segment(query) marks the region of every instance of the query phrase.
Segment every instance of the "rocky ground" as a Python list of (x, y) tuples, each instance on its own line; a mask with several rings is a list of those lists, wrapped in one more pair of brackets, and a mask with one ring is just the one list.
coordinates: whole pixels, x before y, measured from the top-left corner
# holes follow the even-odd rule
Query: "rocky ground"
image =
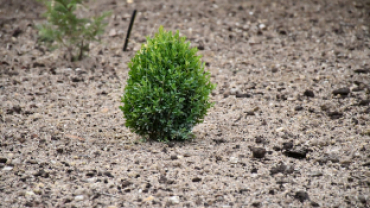
[[(89, 1), (89, 7), (78, 9), (81, 15), (95, 15), (107, 10), (113, 11), (101, 43), (90, 44), (90, 57), (78, 62), (71, 63), (64, 59), (62, 50), (49, 51), (37, 43), (37, 30), (33, 27), (42, 22), (44, 7), (32, 0), (0, 0), (0, 207), (277, 207), (370, 207), (370, 17), (370, 1), (337, 0), (333, 1), (271, 1), (267, 0), (233, 1), (220, 0), (154, 1)], [(218, 85), (212, 96), (215, 105), (209, 112), (204, 122), (193, 129), (196, 138), (191, 141), (165, 144), (151, 141), (145, 142), (125, 128), (122, 112), (118, 108), (128, 74), (127, 63), (145, 41), (145, 36), (152, 36), (161, 24), (168, 30), (179, 30), (203, 56), (207, 69), (212, 73), (212, 81)], [(121, 52), (133, 9), (138, 10), (128, 52)]]

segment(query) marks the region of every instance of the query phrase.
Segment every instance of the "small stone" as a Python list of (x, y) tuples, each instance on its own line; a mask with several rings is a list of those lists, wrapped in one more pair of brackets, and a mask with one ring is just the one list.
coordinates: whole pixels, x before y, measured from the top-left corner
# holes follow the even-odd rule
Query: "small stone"
[(237, 164), (238, 162), (238, 158), (236, 157), (230, 157), (230, 163), (233, 164)]
[(2, 169), (5, 171), (8, 171), (13, 170), (13, 166), (6, 166)]
[(79, 195), (75, 196), (74, 200), (77, 201), (83, 201), (84, 200), (84, 196), (82, 195)]
[(105, 113), (109, 112), (109, 108), (103, 108), (101, 111), (101, 113)]
[(332, 92), (333, 95), (339, 95), (346, 96), (350, 93), (350, 89), (348, 88), (339, 88), (341, 89), (337, 89)]
[(242, 94), (239, 88), (231, 88), (229, 92), (230, 92), (230, 95), (234, 95), (238, 94), (238, 95)]
[(302, 106), (297, 106), (293, 109), (296, 111), (300, 111), (304, 109)]
[(309, 196), (307, 192), (303, 191), (298, 191), (294, 196), (294, 198), (298, 200), (303, 203), (305, 200), (309, 200)]
[(284, 152), (284, 156), (285, 155), (288, 157), (290, 157), (298, 159), (302, 159), (306, 158), (307, 150), (303, 149), (298, 149), (294, 150), (288, 150)]
[(370, 69), (355, 69), (354, 72), (356, 73), (363, 74), (370, 73)]
[(20, 106), (16, 105), (15, 107), (14, 105), (12, 110), (17, 113), (20, 114), (22, 110)]
[(79, 188), (74, 191), (74, 195), (81, 196), (87, 193), (87, 189), (83, 188)]
[(5, 164), (6, 163), (8, 159), (4, 157), (0, 157), (0, 163), (4, 163)]
[(136, 177), (140, 175), (135, 171), (130, 171), (127, 175), (130, 177)]
[(202, 179), (198, 177), (196, 177), (192, 179), (192, 182), (200, 182)]
[(252, 151), (254, 159), (255, 158), (263, 158), (265, 156), (266, 152), (267, 152), (265, 148), (257, 147), (248, 146), (250, 147), (248, 148)]
[(320, 207), (320, 204), (316, 202), (312, 201), (311, 202), (311, 206), (314, 207)]
[(37, 187), (33, 189), (33, 192), (38, 195), (40, 195), (42, 192), (40, 188), (38, 187)]
[(313, 177), (318, 177), (323, 176), (323, 173), (319, 171), (316, 171), (309, 173), (308, 176)]
[(191, 157), (191, 154), (187, 152), (185, 152), (183, 156), (186, 157)]
[(171, 155), (171, 160), (177, 160), (178, 158), (178, 156), (176, 155)]
[(152, 196), (150, 196), (146, 198), (142, 201), (146, 202), (149, 202), (154, 200), (155, 198)]
[(370, 104), (370, 100), (361, 100), (358, 104), (358, 106), (366, 106)]
[(266, 29), (266, 25), (264, 24), (259, 24), (259, 28), (262, 30)]
[(112, 37), (116, 36), (117, 34), (116, 30), (114, 28), (109, 31), (109, 36)]
[(282, 149), (284, 150), (288, 150), (292, 149), (294, 145), (293, 146), (293, 141), (288, 141), (290, 142), (284, 142), (283, 145)]
[(258, 208), (262, 206), (262, 203), (260, 202), (254, 202), (253, 201), (252, 206)]
[(276, 128), (275, 131), (277, 132), (281, 132), (285, 130), (285, 128), (283, 127), (278, 127), (280, 128)]
[(169, 198), (169, 202), (171, 202), (173, 204), (179, 204), (180, 203), (180, 199), (179, 196), (173, 196)]
[(308, 89), (306, 89), (304, 93), (305, 96), (310, 97), (314, 97), (315, 96), (313, 91)]
[(36, 194), (32, 191), (26, 191), (25, 194), (25, 196), (32, 196)]
[(327, 115), (333, 120), (338, 119), (342, 117), (343, 117), (343, 113), (336, 111), (332, 112), (327, 112)]
[(341, 159), (340, 158), (339, 163), (343, 165), (348, 165), (352, 163), (352, 160), (349, 158), (343, 158), (345, 159)]
[(114, 175), (110, 172), (109, 171), (105, 171), (103, 174), (108, 177), (114, 178)]
[(366, 204), (368, 199), (368, 196), (361, 195), (359, 196), (358, 197), (359, 201), (364, 204)]
[(77, 75), (87, 74), (88, 73), (84, 70), (80, 68), (76, 68), (75, 70)]

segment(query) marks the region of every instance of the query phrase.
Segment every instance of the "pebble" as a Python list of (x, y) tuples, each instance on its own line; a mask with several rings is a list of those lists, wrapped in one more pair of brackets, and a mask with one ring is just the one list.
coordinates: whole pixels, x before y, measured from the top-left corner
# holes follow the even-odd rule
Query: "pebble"
[(339, 162), (340, 164), (345, 165), (351, 164), (352, 162), (351, 158), (342, 158), (344, 159), (340, 159)]
[(183, 156), (184, 157), (191, 157), (191, 154), (187, 152), (185, 152)]
[(238, 88), (231, 88), (229, 92), (230, 92), (230, 95), (234, 95), (238, 94), (238, 95), (242, 94), (241, 90)]
[(171, 202), (173, 204), (179, 204), (180, 203), (180, 199), (179, 196), (173, 196), (169, 198), (169, 202)]
[(275, 131), (277, 132), (281, 132), (285, 130), (285, 128), (283, 127), (278, 127), (280, 128), (276, 128)]
[(319, 171), (315, 171), (307, 174), (309, 175), (307, 176), (314, 177), (318, 177), (323, 176), (323, 173)]
[(4, 157), (0, 157), (0, 163), (4, 163), (5, 164), (6, 163), (8, 159)]
[(302, 159), (306, 158), (307, 150), (301, 149), (295, 149), (291, 150), (288, 150), (284, 152), (284, 156), (285, 155), (288, 157), (290, 157), (298, 159)]
[(13, 167), (11, 166), (6, 166), (2, 169), (5, 171), (8, 171), (13, 170)]
[(265, 156), (266, 152), (267, 152), (265, 148), (259, 147), (255, 147), (249, 146), (249, 149), (252, 151), (254, 159), (255, 158), (263, 158)]
[(350, 89), (348, 88), (338, 88), (340, 89), (333, 90), (332, 94), (335, 95), (339, 95), (346, 96), (350, 93)]
[(306, 89), (304, 93), (305, 96), (310, 97), (314, 97), (315, 96), (313, 91), (308, 89)]
[(238, 158), (236, 157), (230, 157), (230, 163), (233, 164), (237, 164), (238, 162)]
[(294, 196), (294, 198), (300, 201), (300, 202), (304, 202), (305, 200), (309, 200), (309, 196), (307, 192), (303, 191), (297, 191)]
[(152, 196), (150, 196), (146, 198), (142, 201), (146, 202), (153, 201), (155, 198)]
[(83, 201), (84, 200), (84, 196), (82, 195), (79, 195), (75, 196), (74, 200), (77, 201)]

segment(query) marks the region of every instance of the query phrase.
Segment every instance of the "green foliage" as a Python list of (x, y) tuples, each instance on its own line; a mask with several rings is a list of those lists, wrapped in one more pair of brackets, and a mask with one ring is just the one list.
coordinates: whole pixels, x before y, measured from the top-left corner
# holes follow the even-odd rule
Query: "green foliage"
[(89, 43), (93, 41), (98, 41), (97, 36), (103, 33), (106, 25), (103, 21), (106, 17), (110, 15), (110, 12), (106, 12), (99, 16), (91, 19), (83, 18), (78, 18), (74, 13), (76, 10), (77, 6), (82, 5), (82, 0), (37, 0), (47, 6), (47, 10), (44, 14), (48, 21), (47, 23), (38, 26), (39, 34), (39, 41), (45, 42), (51, 49), (56, 49), (53, 46), (54, 40), (57, 44), (57, 46), (62, 46), (66, 48), (72, 61), (80, 60), (84, 57), (85, 53), (89, 51)]
[(190, 43), (185, 41), (187, 37), (180, 37), (178, 30), (175, 35), (171, 32), (166, 32), (161, 25), (158, 33), (156, 33), (154, 38), (147, 37), (147, 45), (143, 44), (141, 48), (127, 65), (130, 67), (129, 76), (121, 101), (124, 105), (120, 107), (126, 120), (126, 126), (144, 138), (149, 138), (161, 141), (176, 140), (174, 139), (184, 140), (192, 137), (191, 130), (196, 124), (201, 123), (208, 110), (213, 104), (209, 100), (209, 95), (216, 85), (210, 82), (210, 73), (204, 70), (204, 63), (200, 62), (201, 56), (196, 56), (197, 48), (190, 48)]

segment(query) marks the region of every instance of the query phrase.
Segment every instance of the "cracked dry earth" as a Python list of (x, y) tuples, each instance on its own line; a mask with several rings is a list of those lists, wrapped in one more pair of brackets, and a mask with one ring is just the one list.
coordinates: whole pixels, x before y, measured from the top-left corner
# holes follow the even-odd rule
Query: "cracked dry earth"
[[(80, 62), (70, 63), (63, 58), (63, 50), (49, 51), (37, 43), (37, 32), (33, 27), (42, 22), (43, 7), (32, 0), (0, 0), (0, 9), (0, 207), (241, 207), (370, 207), (370, 66), (369, 1), (334, 0), (330, 1), (269, 1), (265, 0), (237, 1), (215, 0), (197, 1), (193, 0), (181, 1), (89, 1), (89, 7), (79, 9), (79, 14), (89, 16), (108, 10), (113, 12), (101, 43), (90, 44), (90, 57)], [(212, 81), (218, 85), (211, 97), (215, 104), (202, 123), (193, 129), (197, 138), (186, 142), (161, 143), (150, 141), (144, 142), (125, 127), (122, 113), (118, 108), (127, 78), (127, 63), (145, 41), (145, 36), (152, 36), (161, 24), (168, 30), (179, 30), (199, 51), (212, 75)], [(138, 10), (128, 52), (122, 52), (123, 42), (133, 9)]]

